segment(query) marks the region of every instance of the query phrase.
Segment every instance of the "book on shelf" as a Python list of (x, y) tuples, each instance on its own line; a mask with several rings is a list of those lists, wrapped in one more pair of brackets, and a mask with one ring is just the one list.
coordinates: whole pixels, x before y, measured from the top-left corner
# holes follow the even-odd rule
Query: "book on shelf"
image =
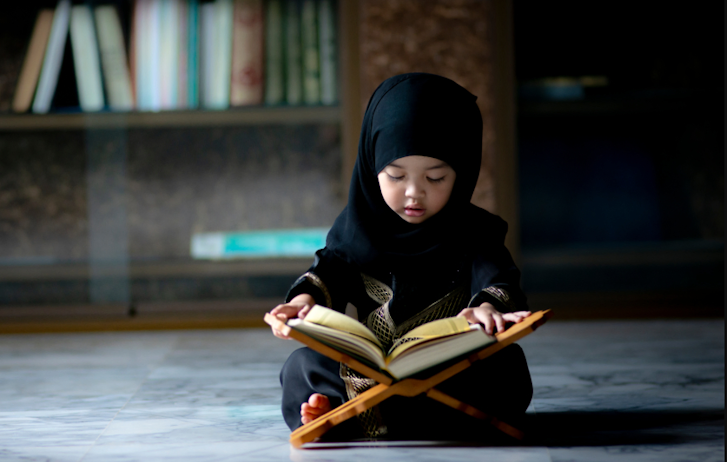
[(158, 27), (159, 33), (159, 72), (158, 76), (159, 108), (164, 111), (178, 108), (178, 93), (179, 41), (180, 37), (179, 18), (179, 13), (181, 0), (161, 0), (159, 7)]
[(200, 79), (199, 83), (200, 93), (199, 92), (200, 104), (203, 107), (208, 107), (212, 104), (213, 92), (212, 90), (214, 81), (213, 76), (214, 71), (213, 60), (215, 48), (214, 37), (215, 26), (214, 21), (215, 14), (213, 3), (201, 3), (199, 10), (199, 19), (200, 25), (199, 29), (200, 35)]
[(233, 8), (233, 31), (231, 73), (230, 106), (258, 105), (263, 103), (264, 63), (263, 51), (264, 41), (263, 0), (235, 0)]
[[(123, 3), (84, 3), (59, 0), (54, 10), (42, 10), (36, 21), (15, 92), (13, 111), (42, 113), (67, 108), (71, 110), (98, 111), (106, 107), (113, 111), (152, 111), (201, 108), (216, 109), (252, 105), (334, 105), (337, 98), (336, 0), (133, 0), (127, 10), (121, 11)], [(73, 90), (58, 89), (59, 80), (73, 81)], [(129, 15), (130, 31), (124, 31), (122, 19)], [(67, 61), (72, 69), (72, 75), (64, 77)]]
[(176, 109), (186, 109), (189, 107), (188, 102), (188, 54), (189, 52), (188, 45), (189, 23), (188, 25), (189, 15), (188, 11), (189, 5), (188, 0), (180, 0), (178, 3), (177, 17), (178, 25), (178, 38), (177, 67), (175, 70), (177, 83), (176, 94)]
[(12, 105), (13, 110), (20, 113), (27, 112), (30, 108), (36, 88), (37, 83), (40, 75), (43, 59), (50, 35), (53, 21), (54, 11), (51, 9), (44, 9), (39, 12), (36, 20), (27, 52), (20, 73), (17, 86)]
[(301, 50), (302, 54), (303, 78), (303, 92), (305, 105), (315, 105), (320, 104), (320, 66), (318, 42), (318, 26), (317, 15), (318, 11), (316, 0), (303, 0), (301, 11), (301, 35), (302, 43)]
[(233, 8), (233, 0), (215, 0), (214, 5), (214, 46), (212, 84), (212, 97), (207, 108), (214, 109), (225, 109), (229, 107), (230, 101), (231, 68), (232, 52)]
[(138, 0), (133, 2), (131, 16), (129, 36), (129, 69), (133, 99), (135, 108), (141, 110), (142, 106), (140, 104), (141, 99), (140, 94), (140, 88), (139, 83), (141, 71), (140, 67), (141, 63), (140, 52), (140, 30), (142, 26), (142, 15), (140, 2)]
[(284, 44), (283, 9), (282, 0), (267, 0), (265, 7), (265, 69), (264, 73), (265, 81), (264, 90), (265, 94), (264, 99), (266, 105), (281, 105), (284, 101)]
[(146, 71), (143, 82), (148, 88), (146, 94), (148, 98), (147, 103), (147, 109), (151, 111), (161, 111), (161, 90), (160, 73), (161, 61), (160, 57), (161, 45), (161, 35), (160, 18), (162, 6), (162, 0), (149, 0), (148, 15), (145, 24), (148, 29), (145, 40), (141, 43), (142, 50), (145, 50), (145, 56), (148, 61), (145, 67)]
[(232, 56), (233, 5), (232, 0), (217, 0), (211, 3), (201, 3), (200, 8), (200, 25), (201, 57), (200, 61), (201, 83), (201, 106), (208, 109), (226, 109), (230, 103), (231, 64)]
[(54, 11), (53, 19), (48, 44), (46, 48), (38, 84), (32, 106), (33, 113), (47, 113), (50, 108), (57, 84), (67, 38), (69, 26), (71, 5), (70, 0), (60, 0)]
[(109, 108), (114, 111), (128, 111), (134, 108), (132, 88), (123, 33), (118, 13), (114, 5), (98, 5), (94, 10), (104, 80)]
[(396, 341), (392, 347), (386, 351), (373, 332), (361, 323), (346, 315), (316, 304), (303, 319), (294, 318), (287, 321), (286, 325), (324, 344), (396, 379), (401, 379), (475, 351), (497, 342), (497, 338), (486, 333), (480, 324), (470, 325), (464, 317), (453, 317), (436, 320), (422, 325), (412, 330)]
[(285, 25), (284, 29), (285, 33), (285, 91), (286, 103), (289, 105), (300, 105), (303, 101), (303, 88), (301, 44), (301, 27), (300, 0), (287, 0), (285, 10)]
[(187, 7), (187, 34), (186, 38), (187, 56), (186, 64), (187, 68), (186, 74), (187, 84), (187, 95), (186, 100), (187, 108), (192, 109), (196, 109), (199, 104), (199, 84), (200, 80), (199, 67), (200, 48), (199, 9), (200, 7), (199, 0), (189, 0)]
[(133, 34), (131, 40), (133, 44), (134, 68), (134, 86), (136, 94), (136, 106), (139, 110), (146, 111), (154, 110), (152, 91), (153, 84), (152, 79), (152, 43), (155, 39), (152, 35), (152, 29), (156, 28), (152, 25), (152, 7), (155, 2), (140, 0), (134, 1)]
[(73, 6), (71, 11), (70, 32), (74, 67), (81, 109), (85, 112), (95, 112), (104, 108), (104, 96), (101, 78), (101, 69), (99, 59), (99, 50), (95, 32), (93, 17), (90, 6), (84, 4)]
[(336, 33), (335, 14), (333, 0), (320, 0), (318, 8), (318, 28), (319, 34), (318, 38), (319, 46), (320, 70), (321, 103), (325, 105), (333, 105), (337, 102), (336, 49)]

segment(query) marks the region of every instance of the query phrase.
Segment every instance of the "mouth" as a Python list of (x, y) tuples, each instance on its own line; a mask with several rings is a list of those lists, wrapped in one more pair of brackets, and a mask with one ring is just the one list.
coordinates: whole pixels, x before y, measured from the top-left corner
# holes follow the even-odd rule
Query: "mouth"
[(424, 215), (426, 211), (427, 210), (423, 207), (419, 205), (413, 205), (405, 207), (405, 213), (407, 216), (414, 217), (420, 217)]

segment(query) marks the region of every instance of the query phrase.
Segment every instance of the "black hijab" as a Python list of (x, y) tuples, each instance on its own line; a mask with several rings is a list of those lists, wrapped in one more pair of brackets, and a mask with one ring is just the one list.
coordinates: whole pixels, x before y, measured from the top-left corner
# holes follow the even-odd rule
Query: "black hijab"
[[(502, 244), (506, 230), (504, 221), (470, 203), (479, 174), (482, 144), (482, 119), (475, 96), (451, 80), (440, 76), (422, 73), (409, 73), (389, 78), (376, 89), (368, 104), (363, 121), (357, 157), (350, 186), (348, 204), (336, 220), (327, 238), (326, 250), (371, 275), (387, 271), (410, 282), (419, 281), (428, 284), (439, 279), (451, 279), (451, 272), (460, 268), (462, 262), (483, 251), (494, 240)], [(450, 200), (439, 213), (420, 224), (409, 224), (388, 207), (381, 193), (377, 176), (390, 162), (411, 155), (429, 156), (447, 162), (457, 173)]]

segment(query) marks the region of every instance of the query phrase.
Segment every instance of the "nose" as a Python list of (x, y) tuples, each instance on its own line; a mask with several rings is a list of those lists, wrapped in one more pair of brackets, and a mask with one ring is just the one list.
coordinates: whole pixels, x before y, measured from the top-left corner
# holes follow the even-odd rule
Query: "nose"
[(424, 190), (422, 186), (416, 181), (410, 181), (407, 186), (405, 193), (406, 197), (414, 199), (421, 198), (424, 194)]

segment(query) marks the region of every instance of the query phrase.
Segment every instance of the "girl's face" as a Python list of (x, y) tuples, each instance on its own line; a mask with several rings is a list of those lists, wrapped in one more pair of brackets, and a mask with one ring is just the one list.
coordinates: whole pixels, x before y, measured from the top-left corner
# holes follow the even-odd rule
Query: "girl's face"
[(449, 200), (457, 173), (445, 162), (434, 158), (414, 155), (401, 158), (390, 163), (377, 175), (382, 195), (387, 205), (404, 220), (413, 224), (421, 223), (430, 218), (442, 210)]

